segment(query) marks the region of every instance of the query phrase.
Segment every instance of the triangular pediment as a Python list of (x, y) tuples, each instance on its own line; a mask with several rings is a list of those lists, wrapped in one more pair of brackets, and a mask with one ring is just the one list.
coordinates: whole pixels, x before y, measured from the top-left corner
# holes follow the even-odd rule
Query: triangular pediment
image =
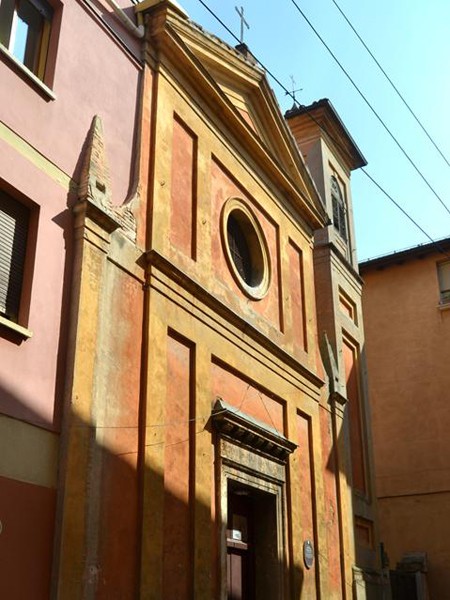
[(191, 22), (177, 20), (173, 25), (184, 42), (215, 82), (243, 120), (253, 131), (293, 178), (304, 187), (308, 187), (311, 182), (307, 169), (282, 115), (274, 94), (268, 83), (266, 74), (246, 48), (241, 51), (229, 46), (214, 36), (206, 32)]
[(207, 63), (208, 70), (220, 88), (245, 122), (258, 136), (272, 153), (280, 159), (286, 153), (286, 141), (284, 137), (284, 123), (278, 117), (279, 110), (271, 90), (269, 96), (266, 92), (268, 88), (265, 75), (262, 71), (255, 71), (260, 76), (250, 83), (242, 79), (233, 71), (225, 73), (220, 69), (216, 69), (214, 63)]
[(166, 53), (172, 63), (182, 70), (184, 76), (190, 77), (197, 90), (202, 93), (202, 102), (206, 102), (223, 120), (241, 144), (246, 144), (253, 160), (260, 161), (265, 172), (278, 178), (280, 189), (300, 211), (313, 227), (322, 227), (326, 220), (325, 212), (318, 192), (297, 145), (281, 112), (265, 73), (257, 64), (253, 57), (244, 48), (244, 53), (228, 45), (218, 38), (208, 33), (188, 19), (171, 10), (168, 2), (161, 1), (158, 14), (154, 14), (153, 26), (150, 30), (151, 40), (161, 52)]

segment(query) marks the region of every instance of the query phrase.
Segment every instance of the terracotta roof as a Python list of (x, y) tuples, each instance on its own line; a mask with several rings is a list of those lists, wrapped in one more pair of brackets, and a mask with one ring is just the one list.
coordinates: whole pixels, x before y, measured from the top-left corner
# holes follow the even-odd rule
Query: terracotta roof
[(419, 259), (429, 254), (443, 254), (450, 258), (450, 236), (436, 241), (422, 244), (366, 260), (359, 263), (359, 269), (361, 273), (375, 269), (379, 269), (396, 264), (400, 264), (408, 260)]

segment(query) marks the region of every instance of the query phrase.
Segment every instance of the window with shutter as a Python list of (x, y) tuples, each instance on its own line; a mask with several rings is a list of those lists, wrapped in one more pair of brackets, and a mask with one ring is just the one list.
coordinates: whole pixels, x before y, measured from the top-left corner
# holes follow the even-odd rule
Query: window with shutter
[(440, 303), (445, 304), (450, 303), (450, 261), (439, 263), (437, 266), (438, 270), (438, 275), (440, 291)]
[(19, 312), (28, 235), (29, 211), (26, 207), (12, 198), (4, 192), (0, 190), (0, 314), (14, 322), (18, 321)]

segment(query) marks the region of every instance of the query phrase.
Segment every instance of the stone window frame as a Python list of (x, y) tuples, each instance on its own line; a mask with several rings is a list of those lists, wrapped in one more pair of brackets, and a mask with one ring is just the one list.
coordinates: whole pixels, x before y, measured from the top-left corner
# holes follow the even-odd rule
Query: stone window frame
[(450, 261), (448, 260), (436, 262), (437, 269), (437, 273), (439, 288), (439, 295), (440, 299), (439, 304), (446, 307), (450, 306)]
[[(221, 221), (221, 234), (224, 251), (228, 265), (236, 282), (245, 294), (254, 300), (261, 300), (267, 295), (271, 281), (271, 268), (270, 255), (267, 243), (262, 227), (252, 209), (240, 197), (230, 197), (225, 203), (222, 210)], [(254, 275), (256, 279), (255, 285), (249, 285), (240, 274), (234, 261), (228, 238), (228, 220), (231, 214), (243, 225), (243, 232), (245, 236), (253, 262)]]

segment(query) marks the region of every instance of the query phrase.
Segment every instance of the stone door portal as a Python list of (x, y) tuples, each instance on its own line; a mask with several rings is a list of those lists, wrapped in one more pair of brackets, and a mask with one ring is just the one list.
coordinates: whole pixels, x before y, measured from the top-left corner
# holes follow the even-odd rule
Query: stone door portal
[(231, 407), (222, 400), (216, 402), (212, 416), (214, 425), (218, 434), (216, 447), (217, 451), (216, 469), (219, 513), (221, 521), (219, 534), (221, 585), (221, 600), (282, 600), (286, 597), (285, 564), (286, 560), (285, 491), (286, 479), (285, 464), (289, 454), (297, 447), (280, 433)]

